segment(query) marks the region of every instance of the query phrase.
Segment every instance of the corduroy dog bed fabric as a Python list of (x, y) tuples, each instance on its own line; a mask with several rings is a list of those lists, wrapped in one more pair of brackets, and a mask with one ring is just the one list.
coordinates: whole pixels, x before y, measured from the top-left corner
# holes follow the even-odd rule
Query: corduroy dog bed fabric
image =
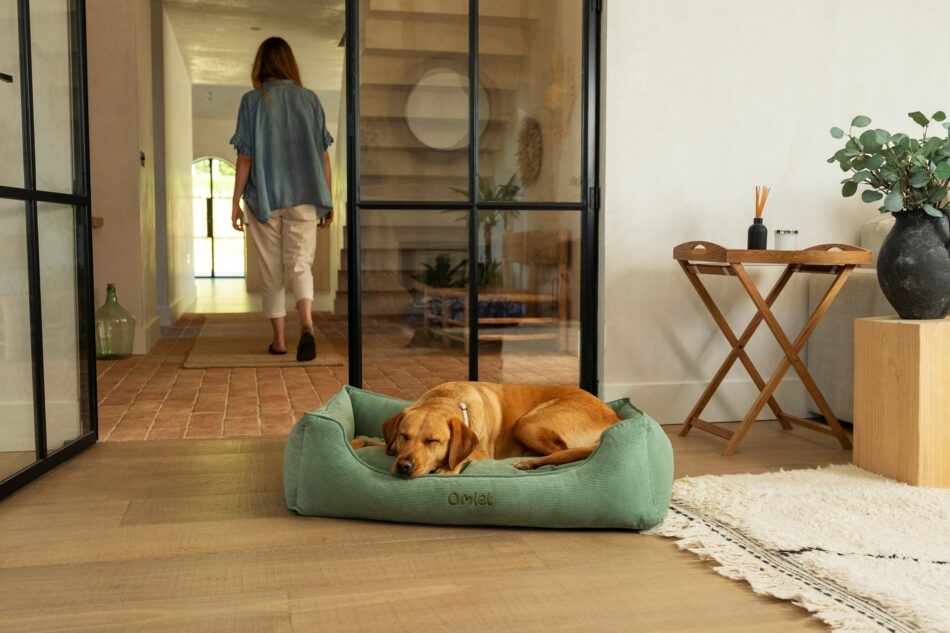
[(649, 529), (665, 518), (671, 494), (673, 475), (673, 456), (670, 441), (657, 423), (625, 399), (608, 403), (622, 419), (602, 434), (600, 446), (587, 460), (558, 466), (547, 466), (531, 471), (520, 471), (509, 465), (523, 458), (471, 462), (459, 475), (429, 475), (406, 481), (388, 472), (393, 459), (382, 446), (353, 450), (348, 442), (356, 436), (381, 437), (382, 422), (412, 403), (347, 386), (315, 412), (305, 414), (292, 430), (285, 449), (284, 474), (285, 499), (289, 508), (302, 515), (438, 524), (520, 526), (552, 528), (602, 528)]

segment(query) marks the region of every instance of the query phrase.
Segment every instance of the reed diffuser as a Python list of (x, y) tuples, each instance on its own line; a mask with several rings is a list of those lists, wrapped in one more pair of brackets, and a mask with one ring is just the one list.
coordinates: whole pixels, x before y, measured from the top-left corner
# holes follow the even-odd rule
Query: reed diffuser
[(750, 250), (767, 250), (768, 230), (764, 225), (762, 217), (769, 194), (770, 188), (766, 186), (755, 186), (755, 217), (753, 223), (748, 230), (748, 243), (747, 248)]

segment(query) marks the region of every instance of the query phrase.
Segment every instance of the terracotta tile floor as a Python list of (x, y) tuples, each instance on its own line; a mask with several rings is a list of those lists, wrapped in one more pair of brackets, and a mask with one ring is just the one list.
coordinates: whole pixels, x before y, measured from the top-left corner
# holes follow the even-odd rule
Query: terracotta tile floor
[[(190, 313), (168, 330), (148, 354), (122, 360), (98, 362), (99, 416), (100, 439), (107, 441), (186, 438), (218, 438), (286, 435), (302, 413), (317, 408), (348, 381), (347, 366), (284, 368), (187, 369), (182, 367), (204, 320), (204, 316)], [(384, 333), (376, 334), (369, 323), (364, 338), (364, 388), (412, 400), (431, 387), (444, 381), (466, 379), (468, 361), (459, 347), (423, 349), (410, 353), (386, 344)], [(577, 357), (568, 355), (529, 353), (503, 355), (486, 350), (481, 357), (481, 378), (490, 381), (561, 384), (577, 384)], [(319, 317), (316, 324), (342, 354), (346, 354), (346, 319)]]

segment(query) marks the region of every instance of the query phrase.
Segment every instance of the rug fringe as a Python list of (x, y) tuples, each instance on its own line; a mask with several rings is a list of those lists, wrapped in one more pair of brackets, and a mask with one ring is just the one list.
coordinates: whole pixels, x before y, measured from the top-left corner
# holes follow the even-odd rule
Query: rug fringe
[(643, 534), (674, 538), (679, 549), (689, 551), (702, 559), (715, 561), (714, 571), (729, 579), (747, 582), (756, 594), (771, 596), (789, 601), (805, 609), (840, 633), (857, 633), (882, 632), (887, 630), (869, 619), (863, 618), (852, 610), (843, 607), (831, 597), (811, 588), (768, 565), (764, 565), (751, 554), (731, 543), (706, 525), (671, 510), (663, 523)]

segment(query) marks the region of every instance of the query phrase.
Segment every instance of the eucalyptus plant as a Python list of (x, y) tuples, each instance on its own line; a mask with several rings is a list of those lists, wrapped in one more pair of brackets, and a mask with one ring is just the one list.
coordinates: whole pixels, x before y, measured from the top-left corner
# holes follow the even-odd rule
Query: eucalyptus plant
[[(848, 138), (844, 147), (828, 159), (829, 163), (838, 163), (842, 171), (852, 174), (842, 182), (842, 196), (849, 197), (855, 195), (861, 183), (867, 186), (860, 196), (865, 203), (873, 203), (883, 200), (880, 212), (922, 211), (931, 216), (940, 217), (950, 212), (948, 197), (950, 190), (950, 122), (943, 111), (936, 112), (929, 118), (918, 111), (907, 115), (922, 128), (920, 139), (902, 133), (891, 134), (886, 130), (869, 128), (872, 119), (862, 115), (854, 118), (847, 132), (837, 127), (831, 128), (831, 135), (836, 139)], [(927, 136), (931, 123), (940, 123), (947, 135)]]

